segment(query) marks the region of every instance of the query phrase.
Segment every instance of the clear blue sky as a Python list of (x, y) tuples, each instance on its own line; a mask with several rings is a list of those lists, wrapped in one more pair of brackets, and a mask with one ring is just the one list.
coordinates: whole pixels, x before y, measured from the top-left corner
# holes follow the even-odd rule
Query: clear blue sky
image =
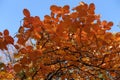
[[(5, 29), (9, 29), (10, 32), (13, 37), (14, 35), (17, 31), (20, 25), (20, 20), (24, 18), (22, 11), (25, 7), (26, 8), (30, 10), (32, 16), (40, 16), (40, 17), (42, 20), (45, 14), (50, 14), (50, 10), (49, 9), (50, 5), (55, 4), (61, 6), (68, 4), (72, 8), (78, 5), (81, 0), (5, 0), (0, 0), (0, 31), (3, 31)], [(117, 26), (120, 21), (120, 0), (106, 0), (108, 1), (104, 0), (82, 0), (83, 1), (89, 4), (90, 3), (95, 3), (96, 7), (96, 14), (101, 14), (101, 19), (103, 20), (112, 21), (114, 22), (114, 26), (111, 31), (114, 32), (120, 32), (120, 28), (117, 27)]]

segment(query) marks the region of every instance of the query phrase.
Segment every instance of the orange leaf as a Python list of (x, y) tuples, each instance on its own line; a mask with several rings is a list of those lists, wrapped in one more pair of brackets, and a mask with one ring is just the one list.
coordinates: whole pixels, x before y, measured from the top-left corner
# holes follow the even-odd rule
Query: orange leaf
[(89, 6), (88, 13), (90, 14), (94, 14), (95, 6), (92, 2)]
[(30, 13), (28, 9), (24, 9), (23, 12), (23, 13), (26, 17), (30, 17)]
[(71, 8), (67, 5), (66, 4), (63, 8), (63, 13), (69, 13), (69, 8)]
[(74, 19), (76, 19), (78, 17), (78, 13), (74, 12), (72, 13), (71, 13), (70, 17)]
[(81, 61), (89, 61), (90, 59), (86, 57), (81, 59), (83, 60)]
[(63, 9), (67, 9), (68, 10), (70, 8), (69, 5), (65, 5), (63, 8)]
[(22, 48), (22, 50), (21, 48), (19, 52), (23, 53), (21, 54), (26, 54), (27, 52), (25, 48)]
[(2, 36), (2, 32), (0, 32), (0, 36)]
[[(26, 64), (30, 64), (31, 60), (29, 60), (29, 58), (25, 56), (21, 59), (21, 63), (22, 65)], [(25, 68), (25, 67), (24, 66), (24, 68)]]
[(41, 35), (39, 33), (35, 32), (33, 37), (36, 39), (40, 39), (41, 37)]
[(3, 32), (5, 36), (8, 36), (9, 35), (9, 31), (6, 29), (7, 30), (3, 30), (5, 31)]
[(113, 22), (108, 22), (107, 26), (113, 26)]
[(116, 77), (118, 75), (114, 72), (110, 72), (110, 74), (112, 77)]
[(15, 48), (18, 49), (19, 49), (19, 46), (18, 45), (14, 45)]
[(17, 72), (19, 72), (22, 68), (23, 67), (19, 64), (15, 64), (14, 66), (14, 70)]
[(46, 20), (51, 20), (51, 17), (49, 15), (45, 15), (44, 18)]
[(19, 36), (21, 37), (18, 37), (17, 43), (23, 45), (25, 45), (25, 41), (23, 37)]
[(94, 10), (95, 8), (94, 2), (93, 4), (92, 2), (89, 6), (90, 9)]
[(52, 5), (50, 8), (50, 10), (54, 13), (61, 13), (61, 10), (62, 8), (55, 5)]
[(14, 42), (14, 40), (11, 36), (7, 36), (6, 35), (5, 40), (7, 44), (13, 44)]
[(24, 27), (20, 26), (19, 30), (17, 31), (20, 33), (24, 33)]
[(100, 23), (104, 26), (107, 24), (107, 21), (105, 20)]

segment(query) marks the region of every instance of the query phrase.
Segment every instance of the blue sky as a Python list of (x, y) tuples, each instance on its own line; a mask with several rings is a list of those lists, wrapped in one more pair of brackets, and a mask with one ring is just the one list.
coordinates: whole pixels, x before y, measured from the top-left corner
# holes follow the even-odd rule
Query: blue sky
[[(0, 0), (0, 31), (3, 31), (4, 29), (8, 29), (10, 32), (12, 36), (14, 36), (18, 29), (19, 28), (21, 19), (23, 19), (23, 17), (24, 17), (22, 12), (24, 8), (26, 8), (30, 10), (32, 16), (40, 16), (40, 17), (42, 20), (45, 14), (50, 14), (50, 9), (49, 11), (50, 5), (55, 4), (61, 6), (66, 5), (66, 4), (70, 5), (70, 8), (72, 8), (78, 5), (81, 0), (4, 0)], [(83, 1), (87, 3), (88, 3), (88, 4), (93, 2), (96, 6), (96, 14), (101, 14), (101, 18), (102, 20), (113, 21), (114, 23), (114, 25), (111, 31), (114, 32), (120, 32), (120, 28), (117, 27), (118, 23), (119, 25), (120, 19), (120, 0), (106, 0), (108, 1), (102, 0), (82, 0)]]

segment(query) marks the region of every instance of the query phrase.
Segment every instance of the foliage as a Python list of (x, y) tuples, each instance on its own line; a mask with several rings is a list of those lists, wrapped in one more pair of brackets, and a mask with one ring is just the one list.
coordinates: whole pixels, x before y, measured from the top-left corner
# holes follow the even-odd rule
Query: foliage
[[(44, 20), (39, 20), (41, 19), (37, 16), (31, 16), (29, 11), (26, 9), (23, 10), (24, 17), (23, 21), (23, 25), (21, 25), (18, 31), (18, 34), (16, 34), (17, 40), (16, 44), (13, 38), (9, 35), (9, 31), (7, 30), (3, 30), (5, 31), (0, 33), (0, 49), (4, 50), (8, 50), (7, 49), (6, 45), (11, 44), (17, 49), (18, 53), (14, 55), (15, 61), (16, 62), (11, 64), (13, 72), (14, 79), (19, 80), (51, 80), (56, 79), (56, 80), (60, 79), (62, 80), (66, 79), (71, 80), (104, 80), (116, 80), (120, 79), (120, 62), (119, 64), (120, 58), (120, 33), (113, 34), (110, 32), (108, 32), (113, 24), (112, 22), (108, 22), (105, 20), (101, 21), (100, 19), (100, 15), (96, 15), (94, 11), (95, 11), (95, 6), (93, 3), (89, 4), (89, 5), (81, 1), (80, 5), (79, 5), (72, 9), (74, 11), (70, 12), (68, 4), (62, 7), (54, 5), (50, 6), (51, 13), (50, 15), (46, 15), (44, 16)], [(4, 74), (6, 70), (5, 68), (5, 70), (0, 72), (0, 75)]]

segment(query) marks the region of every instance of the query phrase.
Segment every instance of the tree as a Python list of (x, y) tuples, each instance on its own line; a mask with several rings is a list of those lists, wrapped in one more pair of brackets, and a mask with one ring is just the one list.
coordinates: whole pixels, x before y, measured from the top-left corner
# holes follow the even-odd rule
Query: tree
[[(41, 19), (37, 16), (31, 16), (29, 11), (26, 9), (23, 10), (24, 17), (23, 21), (23, 25), (21, 25), (18, 31), (18, 34), (16, 34), (17, 40), (16, 44), (13, 38), (9, 35), (9, 31), (4, 29), (4, 33), (0, 33), (0, 49), (5, 50), (3, 49), (8, 50), (6, 46), (9, 44), (11, 44), (17, 49), (18, 53), (14, 54), (15, 62), (13, 66), (12, 70), (14, 70), (14, 79), (23, 80), (27, 79), (30, 80), (52, 80), (54, 79), (59, 80), (57, 79), (65, 80), (63, 79), (72, 80), (107, 80), (116, 80), (120, 79), (120, 65), (119, 60), (120, 62), (120, 33), (113, 34), (109, 31), (113, 25), (113, 23), (112, 22), (108, 22), (105, 20), (101, 21), (100, 19), (100, 15), (96, 15), (94, 11), (96, 6), (92, 3), (88, 5), (82, 1), (79, 5), (72, 9), (74, 11), (70, 12), (68, 4), (62, 7), (54, 5), (50, 6), (51, 13), (50, 15), (46, 15), (44, 16), (44, 20), (39, 20)], [(4, 70), (6, 71), (6, 67)]]

